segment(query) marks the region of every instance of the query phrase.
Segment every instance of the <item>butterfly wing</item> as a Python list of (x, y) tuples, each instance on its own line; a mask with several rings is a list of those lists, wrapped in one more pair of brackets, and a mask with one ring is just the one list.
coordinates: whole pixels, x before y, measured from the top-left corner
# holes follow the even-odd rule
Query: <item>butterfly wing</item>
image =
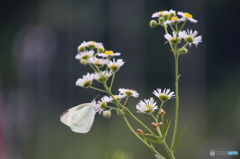
[(71, 128), (72, 131), (79, 133), (87, 133), (90, 129), (92, 126), (95, 116), (96, 112), (92, 104), (93, 103), (85, 103), (87, 104), (82, 104), (78, 106), (72, 108), (63, 113), (60, 118), (61, 122), (62, 122)]
[(79, 105), (69, 109), (62, 113), (62, 115), (60, 117), (60, 121), (66, 125), (69, 126), (71, 125), (73, 117), (74, 117), (78, 109), (80, 109), (86, 105), (84, 104), (80, 104), (82, 105)]
[(93, 109), (92, 105), (89, 105), (85, 107), (78, 111), (73, 119), (71, 126), (70, 126), (72, 131), (80, 133), (87, 133), (89, 131), (92, 126), (95, 116), (96, 112), (94, 108)]

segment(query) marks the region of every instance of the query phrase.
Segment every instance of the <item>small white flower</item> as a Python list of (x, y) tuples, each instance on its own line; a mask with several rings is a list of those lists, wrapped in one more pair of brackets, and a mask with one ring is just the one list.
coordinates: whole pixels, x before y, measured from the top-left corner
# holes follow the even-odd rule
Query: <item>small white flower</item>
[[(117, 100), (120, 101), (121, 99), (126, 97), (126, 95), (120, 94), (119, 95), (113, 95), (113, 97), (110, 96), (109, 98), (108, 96), (105, 96), (105, 99), (107, 102), (116, 102), (114, 101), (115, 98)], [(114, 97), (114, 98), (113, 98)]]
[(182, 13), (184, 12), (178, 12), (177, 14), (183, 17), (181, 18), (184, 20), (188, 20), (193, 23), (197, 23), (197, 20), (193, 19), (193, 16), (190, 14), (186, 12)]
[(85, 59), (86, 60), (94, 55), (94, 51), (92, 50), (89, 51), (81, 52), (76, 55), (75, 58), (78, 60)]
[(183, 38), (185, 39), (185, 41), (189, 43), (189, 45), (190, 47), (192, 43), (196, 45), (197, 47), (198, 43), (202, 42), (202, 36), (197, 36), (198, 33), (195, 29), (194, 33), (192, 30), (188, 30), (187, 28), (187, 31), (184, 31), (181, 33)]
[(166, 18), (172, 17), (176, 15), (176, 11), (171, 9), (172, 10), (166, 11), (166, 10), (153, 13), (152, 16), (152, 18), (162, 17), (162, 16)]
[(81, 52), (85, 51), (87, 49), (85, 49), (88, 45), (88, 43), (84, 41), (83, 40), (83, 44), (82, 42), (78, 47), (78, 51)]
[(107, 64), (110, 69), (114, 71), (117, 71), (124, 63), (125, 62), (121, 59), (118, 59), (116, 62), (114, 58), (113, 61), (111, 61)]
[(120, 53), (114, 53), (114, 52), (110, 50), (106, 50), (104, 53), (100, 53), (96, 55), (103, 57), (109, 57), (107, 58), (115, 56), (120, 56)]
[(164, 25), (173, 24), (183, 21), (185, 20), (181, 19), (180, 19), (176, 16), (172, 17), (170, 20), (166, 20), (164, 23)]
[(83, 75), (83, 77), (78, 79), (76, 82), (76, 86), (86, 87), (84, 88), (91, 86), (94, 76), (93, 74), (87, 73), (87, 75)]
[(164, 14), (167, 14), (169, 12), (167, 11), (163, 10), (165, 11), (161, 11), (153, 13), (151, 17), (154, 18), (160, 17)]
[(153, 91), (153, 94), (158, 97), (162, 102), (163, 100), (163, 102), (168, 100), (174, 97), (174, 95), (175, 97), (174, 92), (170, 92), (170, 89), (166, 89), (166, 88), (162, 91), (159, 87), (159, 89)]
[(149, 98), (151, 99), (144, 99), (144, 101), (140, 101), (136, 106), (136, 108), (138, 111), (136, 112), (141, 113), (145, 113), (149, 114), (152, 113), (157, 109), (159, 108), (157, 107), (156, 103), (153, 98)]
[(139, 96), (139, 92), (138, 94), (137, 91), (131, 89), (127, 89), (121, 88), (119, 90), (120, 94), (122, 94), (128, 96), (132, 96), (136, 98)]
[(92, 41), (88, 41), (87, 44), (84, 45), (86, 45), (91, 49), (98, 48), (99, 47), (103, 47), (103, 44), (98, 42)]
[(98, 101), (96, 105), (96, 111), (100, 113), (99, 114), (103, 111), (104, 111), (104, 110), (106, 107), (108, 102), (110, 102), (112, 101), (108, 98), (110, 97), (104, 96), (101, 98), (102, 99)]
[(176, 15), (176, 11), (172, 9), (170, 9), (169, 12), (170, 16), (173, 17)]
[(90, 64), (91, 63), (99, 67), (100, 67), (108, 63), (109, 60), (105, 59), (102, 59), (94, 57), (90, 57), (88, 60)]
[(94, 75), (94, 79), (100, 82), (103, 82), (107, 80), (113, 73), (113, 71), (111, 70), (109, 71), (104, 71), (96, 72)]
[(164, 36), (169, 42), (174, 43), (176, 44), (180, 42), (183, 37), (181, 31), (177, 34), (176, 32), (171, 33), (174, 35), (166, 34)]

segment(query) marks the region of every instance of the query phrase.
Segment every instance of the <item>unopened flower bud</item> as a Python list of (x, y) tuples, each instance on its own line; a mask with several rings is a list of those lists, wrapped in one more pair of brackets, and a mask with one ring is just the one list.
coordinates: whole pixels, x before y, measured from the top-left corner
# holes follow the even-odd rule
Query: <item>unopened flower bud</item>
[(167, 113), (162, 109), (160, 109), (159, 114), (164, 115)]
[(188, 49), (184, 48), (180, 48), (182, 49), (179, 49), (179, 53), (182, 54), (184, 54), (188, 52)]
[(107, 110), (105, 111), (103, 111), (102, 114), (104, 117), (109, 118), (111, 117), (111, 111)]
[(151, 26), (149, 27), (153, 27), (152, 28), (157, 26), (157, 21), (155, 20), (151, 20), (149, 24)]
[(160, 17), (159, 20), (159, 22), (162, 26), (166, 20), (164, 17)]
[(158, 126), (155, 122), (152, 122), (151, 125), (154, 126), (152, 127), (156, 129)]
[(137, 134), (139, 135), (144, 134), (144, 131), (140, 129), (137, 129)]
[(82, 59), (81, 58), (80, 63), (85, 65), (88, 64), (88, 60), (84, 59)]
[(98, 47), (97, 50), (100, 54), (101, 53), (105, 51), (105, 48), (103, 47)]
[(84, 46), (79, 46), (78, 49), (79, 52), (84, 52), (86, 50)]

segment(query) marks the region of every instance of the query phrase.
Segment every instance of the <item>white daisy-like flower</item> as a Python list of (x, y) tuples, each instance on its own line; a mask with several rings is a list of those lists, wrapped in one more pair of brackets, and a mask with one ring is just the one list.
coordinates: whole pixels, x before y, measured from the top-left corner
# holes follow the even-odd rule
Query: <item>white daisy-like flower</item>
[(139, 96), (139, 93), (136, 93), (138, 92), (132, 89), (128, 89), (120, 88), (119, 90), (120, 94), (123, 94), (127, 96), (132, 96), (136, 98)]
[(185, 21), (183, 19), (179, 19), (177, 16), (173, 16), (170, 20), (166, 20), (164, 23), (164, 25), (173, 24), (180, 23), (178, 22)]
[(111, 60), (107, 65), (111, 70), (116, 71), (120, 69), (120, 68), (124, 63), (125, 62), (121, 59), (118, 59), (116, 62), (114, 58), (112, 62)]
[(113, 102), (111, 103), (115, 102), (114, 99), (115, 99), (119, 101), (123, 98), (127, 97), (125, 96), (127, 95), (120, 94), (118, 95), (113, 95), (113, 97), (109, 96), (110, 97), (106, 96), (104, 97), (107, 99), (104, 99), (108, 102)]
[(174, 43), (176, 44), (180, 42), (183, 37), (182, 36), (181, 30), (178, 34), (175, 32), (171, 33), (174, 35), (169, 34), (165, 34), (164, 36), (169, 42)]
[(112, 101), (108, 98), (110, 97), (104, 96), (101, 98), (102, 99), (98, 101), (96, 105), (96, 111), (100, 113), (99, 114), (103, 111), (104, 111), (104, 110), (106, 107), (108, 102), (110, 102)]
[(94, 73), (94, 79), (100, 82), (103, 82), (107, 80), (113, 73), (113, 71), (111, 70), (109, 71), (102, 71)]
[(190, 14), (186, 12), (182, 13), (184, 12), (178, 12), (177, 14), (181, 16), (182, 16), (183, 20), (188, 20), (193, 23), (197, 23), (197, 20), (192, 18), (194, 17)]
[(92, 41), (88, 41), (87, 44), (87, 46), (91, 49), (102, 47), (103, 47), (103, 44), (98, 42)]
[(77, 50), (80, 52), (82, 52), (86, 50), (84, 49), (88, 46), (88, 42), (83, 41), (80, 45), (79, 45)]
[(115, 56), (120, 56), (121, 53), (114, 53), (114, 52), (110, 50), (107, 50), (103, 53), (96, 54), (99, 56), (104, 57), (110, 57), (108, 58)]
[(195, 44), (197, 47), (198, 43), (202, 42), (202, 36), (197, 36), (198, 33), (195, 29), (194, 33), (192, 30), (188, 30), (187, 28), (187, 31), (182, 31), (182, 33), (181, 33), (183, 38), (184, 38), (187, 43), (189, 43), (189, 46), (191, 46), (191, 44)]
[(91, 57), (88, 59), (89, 63), (91, 63), (99, 67), (100, 67), (108, 63), (110, 61), (106, 59), (102, 59), (95, 57)]
[(94, 51), (92, 50), (89, 51), (81, 52), (76, 55), (75, 58), (78, 60), (85, 59), (86, 60), (94, 55)]
[(166, 89), (166, 88), (162, 91), (159, 87), (159, 89), (153, 91), (153, 94), (158, 97), (162, 102), (163, 100), (163, 102), (168, 100), (174, 97), (175, 96), (173, 91), (171, 92), (170, 93), (170, 89)]
[(165, 10), (164, 11), (160, 11), (153, 13), (151, 17), (153, 18), (157, 18), (162, 16), (163, 14), (167, 14), (169, 12)]
[(87, 73), (87, 75), (83, 75), (83, 77), (78, 79), (76, 82), (76, 86), (85, 87), (86, 88), (90, 86), (91, 86), (92, 82), (94, 78), (94, 74)]
[(151, 99), (144, 99), (144, 101), (140, 101), (136, 106), (137, 112), (140, 113), (145, 113), (149, 114), (152, 113), (157, 109), (159, 108), (157, 107), (156, 103), (153, 98), (149, 98)]
[(167, 11), (165, 10), (153, 13), (152, 16), (152, 18), (163, 17), (167, 19), (167, 18), (172, 17), (176, 15), (176, 11), (171, 9), (172, 10)]
[(169, 12), (171, 18), (172, 17), (176, 16), (176, 11), (172, 9), (171, 9), (167, 12)]

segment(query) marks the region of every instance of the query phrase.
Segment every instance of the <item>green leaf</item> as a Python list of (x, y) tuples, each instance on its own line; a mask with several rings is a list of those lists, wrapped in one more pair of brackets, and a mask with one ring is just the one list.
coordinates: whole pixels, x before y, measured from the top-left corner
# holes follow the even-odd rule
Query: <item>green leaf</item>
[(182, 138), (186, 131), (187, 127), (186, 125), (185, 127), (175, 142), (171, 148), (173, 150), (176, 148)]
[(158, 159), (165, 159), (160, 156), (156, 154), (155, 153), (155, 157)]
[(165, 120), (167, 121), (163, 124), (163, 128), (162, 133), (164, 139), (167, 135), (171, 122), (170, 120)]
[(154, 140), (147, 137), (143, 135), (142, 136), (143, 138), (148, 141), (154, 143), (158, 143), (162, 144), (163, 142), (158, 140)]

